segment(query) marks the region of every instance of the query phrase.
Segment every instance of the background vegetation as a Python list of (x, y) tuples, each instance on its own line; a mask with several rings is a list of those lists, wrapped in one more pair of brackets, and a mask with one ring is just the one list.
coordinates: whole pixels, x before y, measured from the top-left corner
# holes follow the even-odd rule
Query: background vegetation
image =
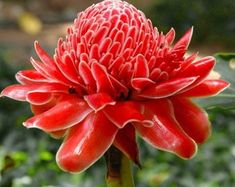
[[(234, 65), (235, 54), (220, 53), (216, 55), (218, 62), (216, 69), (221, 72), (223, 78), (230, 81), (233, 85), (226, 92), (212, 99), (198, 100), (208, 112), (213, 125), (213, 132), (211, 137), (204, 145), (200, 146), (196, 157), (189, 161), (182, 160), (171, 154), (157, 151), (140, 140), (143, 169), (135, 168), (136, 184), (140, 187), (226, 187), (235, 186), (235, 100), (234, 95), (235, 82)], [(0, 187), (7, 187), (95, 187), (104, 187), (105, 167), (103, 158), (89, 169), (81, 174), (72, 175), (61, 171), (57, 166), (55, 160), (55, 155), (61, 141), (55, 140), (39, 130), (32, 129), (28, 130), (21, 125), (23, 121), (32, 115), (27, 103), (22, 103), (5, 98), (0, 100)], [(6, 86), (16, 82), (14, 76), (17, 71), (29, 66), (27, 61), (31, 55), (35, 56), (32, 46), (33, 40), (38, 39), (52, 53), (57, 38), (65, 32), (65, 26), (73, 20), (77, 12), (98, 1), (60, 0), (38, 1), (24, 0), (1, 0), (0, 5), (0, 91)], [(235, 34), (234, 12), (235, 4), (233, 0), (214, 1), (206, 0), (189, 1), (185, 0), (152, 0), (141, 1), (133, 0), (132, 2), (146, 13), (160, 30), (166, 31), (173, 27), (177, 30), (178, 37), (190, 27), (195, 25), (195, 31), (192, 50), (199, 50), (206, 54), (220, 51), (229, 52), (234, 52)]]

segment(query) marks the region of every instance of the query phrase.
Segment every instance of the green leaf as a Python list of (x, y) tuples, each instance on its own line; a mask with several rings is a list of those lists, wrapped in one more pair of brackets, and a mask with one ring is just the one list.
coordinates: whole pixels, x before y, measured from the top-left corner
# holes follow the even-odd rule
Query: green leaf
[(216, 59), (217, 62), (214, 70), (220, 74), (222, 79), (229, 82), (230, 83), (230, 87), (229, 87), (221, 93), (216, 96), (210, 97), (211, 98), (206, 98), (198, 99), (199, 104), (207, 109), (217, 107), (225, 109), (234, 109), (235, 107), (235, 53), (218, 53), (214, 55)]
[(53, 155), (49, 152), (47, 151), (43, 151), (41, 152), (40, 153), (40, 159), (46, 161), (51, 161), (53, 159)]

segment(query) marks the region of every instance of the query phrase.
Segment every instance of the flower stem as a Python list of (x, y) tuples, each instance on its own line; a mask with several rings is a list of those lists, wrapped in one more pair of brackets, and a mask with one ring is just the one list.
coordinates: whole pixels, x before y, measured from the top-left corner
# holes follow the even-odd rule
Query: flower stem
[(131, 163), (130, 161), (123, 153), (113, 146), (106, 152), (105, 156), (107, 167), (107, 174), (106, 179), (107, 187), (135, 187), (133, 179)]

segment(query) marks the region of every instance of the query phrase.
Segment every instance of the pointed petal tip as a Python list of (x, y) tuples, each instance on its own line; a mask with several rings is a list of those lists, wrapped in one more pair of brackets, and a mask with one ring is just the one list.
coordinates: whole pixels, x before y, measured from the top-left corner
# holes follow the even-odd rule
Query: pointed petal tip
[(33, 63), (35, 62), (35, 60), (31, 55), (30, 60), (30, 62)]
[(192, 27), (189, 29), (190, 30), (188, 31), (193, 33), (194, 29), (194, 26), (190, 26)]
[(4, 97), (3, 93), (1, 91), (0, 96), (0, 98)]
[(40, 46), (38, 41), (36, 39), (34, 42), (34, 46), (35, 50)]
[(155, 85), (149, 88), (142, 91), (138, 96), (145, 98), (156, 99), (164, 98), (169, 97), (177, 93), (186, 88), (195, 82), (198, 78), (198, 76), (192, 76), (190, 77), (185, 77), (177, 79), (173, 79), (159, 84), (160, 85)]
[(191, 28), (187, 30), (185, 34), (181, 37), (175, 45), (174, 47), (175, 49), (182, 46), (185, 48), (186, 51), (191, 41), (193, 33), (193, 27), (191, 27)]
[(24, 90), (25, 92), (24, 88), (20, 90), (19, 88), (23, 85), (15, 84), (14, 84), (9, 86), (8, 86), (2, 90), (1, 94), (0, 92), (0, 97), (5, 97), (3, 96), (16, 100), (21, 101), (25, 101), (25, 94)]
[(212, 96), (216, 95), (222, 92), (229, 87), (230, 87), (230, 83), (224, 80), (216, 80), (218, 81), (214, 81), (214, 87), (216, 88), (214, 88), (216, 92), (215, 91), (214, 95), (210, 95)]
[(34, 124), (29, 122), (29, 120), (26, 121), (22, 123), (24, 127), (29, 128), (27, 129), (31, 128), (34, 128), (35, 127)]
[(187, 30), (186, 35), (188, 35), (189, 42), (191, 39), (193, 34), (194, 28), (194, 26), (191, 27), (191, 28)]
[(173, 42), (175, 38), (175, 33), (176, 33), (174, 28), (172, 26), (171, 28), (166, 35), (166, 40), (168, 43), (168, 45), (171, 45)]

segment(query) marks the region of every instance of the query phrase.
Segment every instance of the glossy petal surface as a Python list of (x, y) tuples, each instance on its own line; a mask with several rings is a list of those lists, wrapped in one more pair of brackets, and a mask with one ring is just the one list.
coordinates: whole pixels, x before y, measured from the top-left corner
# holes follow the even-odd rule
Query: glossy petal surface
[(104, 113), (110, 121), (116, 125), (117, 127), (122, 128), (128, 123), (133, 122), (139, 121), (143, 121), (144, 119), (143, 115), (141, 114), (139, 110), (140, 110), (139, 105), (138, 105), (133, 102), (118, 102), (116, 105), (112, 106), (107, 106), (103, 111)]
[(170, 101), (165, 99), (158, 101), (145, 103), (145, 112), (147, 117), (154, 121), (154, 125), (150, 127), (145, 127), (139, 124), (136, 124), (137, 131), (140, 133), (141, 137), (155, 147), (167, 151), (172, 152), (183, 158), (190, 158), (196, 153), (197, 147), (196, 143), (185, 133), (176, 120), (174, 116), (173, 106)]
[(204, 82), (193, 88), (187, 91), (180, 94), (180, 96), (187, 97), (206, 97), (216, 95), (222, 91), (229, 86), (229, 83), (225, 81), (221, 80), (205, 80)]
[(162, 83), (158, 85), (153, 86), (147, 89), (142, 91), (139, 96), (141, 97), (153, 99), (158, 99), (171, 96), (175, 94), (181, 90), (187, 87), (193, 83), (196, 79), (196, 77), (190, 77), (188, 78), (181, 78), (172, 80)]
[(9, 86), (4, 89), (1, 94), (1, 96), (6, 96), (16, 100), (22, 101), (26, 101), (27, 94), (30, 93), (51, 93), (55, 92), (66, 93), (68, 92), (68, 87), (55, 83), (44, 83), (46, 84), (34, 85), (36, 84), (28, 85), (15, 85)]
[(180, 125), (188, 135), (198, 143), (202, 143), (207, 139), (210, 134), (210, 129), (211, 125), (208, 118), (207, 114), (204, 110), (188, 99), (186, 98), (180, 98), (178, 97), (171, 100), (174, 106), (174, 110), (175, 116)]
[(88, 105), (93, 109), (96, 111), (103, 109), (106, 105), (115, 105), (115, 102), (108, 94), (104, 93), (99, 93), (95, 94), (84, 96), (85, 101), (87, 101)]
[(55, 106), (47, 111), (41, 114), (35, 116), (29, 119), (25, 122), (24, 121), (24, 126), (31, 128), (33, 127), (41, 129), (47, 132), (51, 132), (65, 129), (70, 127), (82, 121), (88, 114), (92, 112), (92, 110), (87, 104), (87, 103), (82, 100), (76, 99), (72, 98), (74, 99), (69, 99), (65, 101), (63, 101), (59, 103)]
[(116, 147), (124, 153), (125, 153), (127, 157), (133, 161), (139, 166), (140, 166), (139, 153), (139, 151), (136, 138), (135, 128), (131, 125), (128, 125), (123, 128), (124, 129), (119, 130), (116, 137), (115, 136), (114, 144)]
[(82, 122), (72, 127), (69, 133), (66, 137), (57, 154), (56, 158), (57, 162), (62, 169), (66, 171), (75, 172), (81, 172), (87, 168), (102, 156), (111, 145), (113, 141), (118, 130), (101, 112), (96, 114), (91, 114)]

